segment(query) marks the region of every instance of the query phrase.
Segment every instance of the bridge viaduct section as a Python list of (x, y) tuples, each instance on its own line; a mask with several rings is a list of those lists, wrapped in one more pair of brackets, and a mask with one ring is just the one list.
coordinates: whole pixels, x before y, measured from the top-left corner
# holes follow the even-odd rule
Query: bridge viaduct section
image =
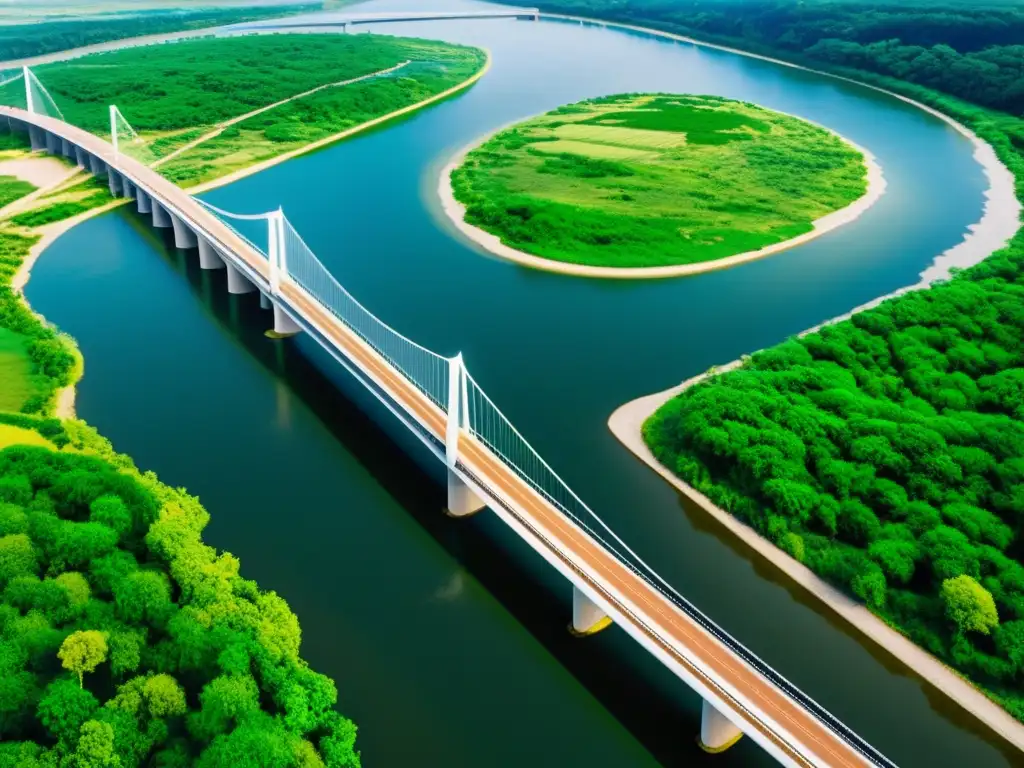
[[(887, 759), (714, 624), (638, 560), (630, 561), (607, 542), (610, 529), (597, 534), (479, 435), (471, 422), (481, 392), (466, 370), (460, 354), (447, 360), (436, 355), (447, 391), (437, 396), (427, 393), (358, 325), (346, 320), (334, 304), (316, 296), (307, 275), (317, 269), (316, 278), (371, 317), (333, 278), (298, 238), (280, 211), (253, 217), (266, 220), (268, 237), (264, 253), (206, 206), (140, 162), (117, 152), (107, 141), (56, 119), (14, 108), (0, 106), (0, 117), (7, 117), (12, 128), (29, 132), (32, 148), (64, 156), (98, 176), (106, 176), (112, 195), (135, 199), (138, 212), (150, 215), (154, 227), (171, 229), (176, 247), (196, 250), (202, 269), (226, 269), (228, 291), (237, 294), (259, 291), (263, 308), (273, 309), (274, 330), (283, 336), (306, 331), (374, 395), (448, 468), (448, 513), (458, 518), (488, 507), (574, 585), (571, 630), (578, 635), (591, 634), (614, 622), (704, 699), (699, 744), (710, 753), (724, 750), (745, 733), (785, 766), (893, 766)], [(398, 343), (415, 344), (394, 332)]]

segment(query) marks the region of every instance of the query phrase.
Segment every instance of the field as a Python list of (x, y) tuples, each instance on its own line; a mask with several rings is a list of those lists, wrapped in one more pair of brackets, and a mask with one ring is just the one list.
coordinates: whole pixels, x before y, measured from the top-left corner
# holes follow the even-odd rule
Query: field
[(503, 131), (472, 150), (451, 178), (456, 198), (466, 206), (466, 221), (496, 235), (508, 246), (552, 260), (606, 267), (645, 267), (704, 262), (762, 248), (812, 230), (813, 221), (856, 200), (866, 192), (866, 171), (861, 154), (833, 134), (811, 124), (749, 104), (713, 97), (632, 94), (607, 97), (566, 106)]
[[(477, 49), (424, 40), (364, 34), (354, 35), (281, 34), (277, 35), (192, 40), (98, 54), (35, 68), (36, 73), (67, 121), (109, 139), (109, 106), (114, 103), (144, 144), (130, 144), (127, 126), (119, 131), (119, 138), (135, 158), (150, 163), (215, 130), (223, 123), (322, 86), (332, 86), (273, 108), (233, 126), (162, 165), (160, 170), (170, 179), (186, 187), (231, 173), (419, 102), (463, 82), (484, 67), (485, 54)], [(23, 87), (19, 81), (0, 89), (0, 103), (24, 106)], [(400, 66), (395, 72), (345, 85), (334, 85)]]
[(34, 384), (35, 377), (32, 371), (32, 365), (28, 351), (30, 339), (4, 328), (0, 328), (0, 411), (20, 411), (22, 407), (36, 391)]

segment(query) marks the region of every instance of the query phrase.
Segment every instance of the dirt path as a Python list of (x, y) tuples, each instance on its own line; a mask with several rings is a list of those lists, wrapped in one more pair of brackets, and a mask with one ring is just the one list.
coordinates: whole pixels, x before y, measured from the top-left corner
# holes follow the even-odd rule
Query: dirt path
[(157, 168), (172, 159), (221, 134), (227, 128), (245, 120), (295, 100), (308, 96), (324, 89), (345, 86), (376, 77), (388, 75), (401, 69), (412, 62), (408, 60), (392, 67), (347, 80), (323, 85), (314, 88), (230, 119), (219, 124), (211, 131), (184, 145), (180, 148), (151, 164), (151, 168)]

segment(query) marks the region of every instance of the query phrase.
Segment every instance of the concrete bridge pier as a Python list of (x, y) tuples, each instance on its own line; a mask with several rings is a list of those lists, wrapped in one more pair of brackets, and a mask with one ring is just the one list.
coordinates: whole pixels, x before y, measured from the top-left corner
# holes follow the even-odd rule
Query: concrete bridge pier
[(708, 753), (715, 754), (723, 752), (733, 745), (742, 737), (743, 733), (735, 725), (710, 703), (705, 699), (702, 703), (702, 711), (700, 735), (698, 741), (700, 748)]
[(450, 467), (447, 471), (447, 503), (446, 514), (451, 517), (465, 517), (473, 514), (487, 506), (476, 494)]
[(123, 196), (130, 199), (136, 199), (138, 192), (138, 187), (126, 177), (122, 177), (123, 192)]
[(44, 132), (45, 137), (46, 149), (50, 154), (59, 155), (62, 153), (62, 142), (61, 138), (54, 134), (48, 132)]
[(256, 286), (232, 264), (225, 260), (224, 262), (227, 272), (227, 285), (229, 293), (237, 295), (246, 294), (256, 290)]
[[(273, 303), (273, 335), (279, 337), (290, 337), (299, 333), (303, 330), (278, 303)], [(261, 306), (262, 304), (262, 293), (261, 295)]]
[(137, 206), (137, 211), (141, 214), (147, 214), (152, 212), (152, 202), (150, 196), (145, 191), (137, 188), (136, 194)]
[(203, 237), (198, 237), (198, 244), (200, 269), (211, 270), (224, 268), (226, 266), (224, 261), (219, 255), (211, 243)]
[(261, 291), (259, 300), (260, 304), (260, 308), (264, 310), (268, 310), (273, 308), (273, 303), (269, 296)]
[(192, 230), (187, 223), (174, 214), (171, 214), (171, 219), (174, 235), (175, 247), (181, 249), (187, 249), (196, 248), (198, 244), (197, 236)]
[(61, 154), (66, 157), (73, 157), (73, 151), (71, 143), (66, 139), (61, 138)]
[(90, 169), (93, 175), (97, 177), (101, 176), (106, 173), (107, 167), (103, 160), (96, 156), (90, 154), (89, 159)]
[(75, 146), (74, 150), (76, 162), (79, 168), (85, 168), (88, 164), (88, 155), (81, 147)]
[(596, 633), (609, 626), (612, 622), (611, 618), (580, 589), (574, 585), (573, 590), (572, 622), (569, 628), (572, 635), (579, 637), (585, 637)]
[(123, 188), (123, 181), (120, 175), (112, 169), (108, 169), (108, 176), (109, 190), (112, 197), (116, 198), (121, 196)]
[(150, 202), (152, 210), (153, 222), (153, 226), (157, 228), (167, 228), (172, 227), (172, 221), (170, 213), (156, 200), (150, 197)]
[(32, 151), (45, 149), (46, 145), (46, 141), (45, 132), (36, 126), (30, 124), (29, 128), (30, 140), (30, 146)]

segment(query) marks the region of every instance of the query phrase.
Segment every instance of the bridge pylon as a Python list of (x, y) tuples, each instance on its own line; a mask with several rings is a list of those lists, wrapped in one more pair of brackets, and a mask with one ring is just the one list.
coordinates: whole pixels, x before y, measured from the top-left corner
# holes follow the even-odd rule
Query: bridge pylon
[(461, 353), (449, 359), (446, 443), (447, 500), (446, 514), (452, 517), (464, 517), (473, 514), (486, 506), (482, 499), (468, 486), (456, 470), (458, 459), (458, 447), (460, 430), (469, 428), (469, 416), (465, 365)]

